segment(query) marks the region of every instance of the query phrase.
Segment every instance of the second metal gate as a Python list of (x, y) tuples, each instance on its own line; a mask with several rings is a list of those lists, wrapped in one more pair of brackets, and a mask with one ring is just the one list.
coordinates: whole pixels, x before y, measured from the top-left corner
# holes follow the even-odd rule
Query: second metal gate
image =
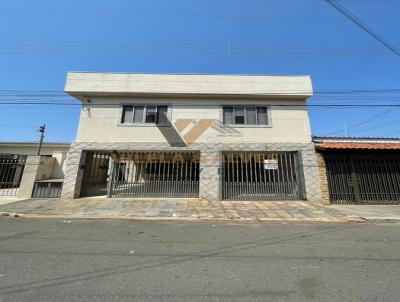
[(400, 204), (400, 154), (340, 154), (330, 154), (328, 153), (324, 155), (326, 165), (330, 202), (334, 204)]
[[(223, 172), (222, 191), (223, 199), (234, 200), (294, 200), (301, 199), (301, 183), (298, 154), (297, 152), (280, 152), (276, 153), (270, 152), (223, 152)], [(269, 161), (276, 163), (271, 169), (265, 165)]]
[(159, 197), (194, 198), (199, 196), (199, 166), (200, 152), (133, 152), (119, 154), (114, 160), (112, 183), (111, 184), (110, 193), (111, 197)]

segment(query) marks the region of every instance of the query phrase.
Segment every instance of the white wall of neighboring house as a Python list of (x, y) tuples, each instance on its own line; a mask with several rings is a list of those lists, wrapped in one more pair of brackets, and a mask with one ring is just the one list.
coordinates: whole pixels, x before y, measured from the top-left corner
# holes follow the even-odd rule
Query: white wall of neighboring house
[[(238, 142), (242, 143), (249, 142), (257, 143), (272, 142), (311, 142), (309, 118), (305, 104), (305, 100), (282, 100), (240, 99), (197, 98), (191, 97), (180, 98), (96, 97), (91, 97), (90, 105), (81, 111), (76, 141), (81, 142), (167, 142), (166, 138), (157, 126), (149, 124), (133, 124), (129, 125), (121, 124), (122, 104), (160, 104), (169, 106), (171, 123), (175, 124), (178, 119), (193, 119), (192, 123), (182, 132), (182, 136), (193, 127), (201, 119), (211, 119), (215, 120), (214, 124), (203, 133), (195, 142), (202, 143), (212, 143), (219, 142), (234, 143)], [(222, 124), (222, 105), (268, 105), (270, 124), (266, 126), (227, 126)]]
[[(51, 177), (53, 179), (64, 179), (65, 169), (66, 171), (68, 152), (70, 147), (68, 143), (55, 143), (45, 144), (41, 147), (41, 155), (54, 157), (56, 159)], [(15, 154), (28, 156), (37, 154), (37, 148), (38, 144), (35, 142), (0, 142), (0, 153), (7, 154)]]

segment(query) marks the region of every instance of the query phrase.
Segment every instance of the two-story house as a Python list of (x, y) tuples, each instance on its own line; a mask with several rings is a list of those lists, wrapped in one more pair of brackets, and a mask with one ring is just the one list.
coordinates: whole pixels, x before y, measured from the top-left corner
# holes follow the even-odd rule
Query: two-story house
[(62, 196), (66, 198), (93, 196), (156, 198), (201, 198), (213, 201), (224, 199), (249, 200), (294, 200), (299, 199), (318, 200), (320, 196), (319, 178), (306, 103), (308, 97), (312, 95), (311, 77), (303, 76), (180, 74), (94, 73), (72, 72), (68, 73), (65, 91), (82, 102), (82, 106), (76, 140), (71, 146)]

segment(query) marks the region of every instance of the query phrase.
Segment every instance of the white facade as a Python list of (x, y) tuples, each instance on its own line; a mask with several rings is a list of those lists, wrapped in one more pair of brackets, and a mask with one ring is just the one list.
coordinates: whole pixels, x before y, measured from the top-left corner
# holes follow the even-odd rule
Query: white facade
[[(280, 153), (291, 154), (294, 159), (281, 164), (279, 169), (286, 169), (284, 173), (279, 173), (280, 181), (294, 184), (289, 195), (289, 189), (281, 194), (286, 194), (284, 198), (293, 197), (317, 201), (320, 197), (319, 176), (315, 163), (316, 158), (311, 136), (309, 119), (306, 104), (307, 98), (313, 94), (310, 76), (230, 75), (103, 73), (70, 72), (67, 76), (65, 92), (81, 101), (82, 106), (76, 140), (71, 146), (62, 195), (66, 198), (88, 197), (94, 187), (98, 195), (107, 189), (107, 195), (111, 196), (126, 186), (126, 177), (132, 170), (124, 168), (124, 177), (120, 176), (120, 168), (108, 179), (102, 164), (97, 168), (91, 163), (105, 154), (106, 158), (140, 152), (160, 153), (169, 152), (177, 153), (194, 151), (201, 155), (198, 171), (194, 179), (199, 185), (197, 194), (200, 199), (215, 201), (225, 198), (223, 171), (234, 168), (226, 166), (222, 159), (226, 152)], [(97, 175), (103, 175), (100, 190), (91, 182), (90, 171), (99, 171)], [(147, 187), (131, 177), (133, 189)], [(148, 106), (157, 107), (157, 113), (151, 119), (151, 111)], [(266, 176), (264, 182), (276, 183)], [(295, 175), (289, 181), (289, 173), (294, 171)], [(165, 173), (176, 173), (173, 167)], [(115, 166), (112, 160), (108, 172)], [(154, 169), (145, 173), (156, 173)], [(119, 181), (125, 182), (120, 188)], [(276, 189), (285, 187), (276, 185)], [(139, 118), (134, 117), (137, 111)], [(269, 198), (276, 196), (271, 193)]]
[[(311, 138), (308, 114), (305, 105), (305, 101), (279, 101), (236, 99), (231, 100), (221, 99), (202, 99), (150, 98), (136, 97), (126, 98), (93, 97), (90, 106), (81, 110), (76, 142), (133, 142), (167, 142), (168, 138), (163, 135), (162, 129), (152, 124), (121, 124), (122, 110), (122, 105), (162, 104), (168, 105), (171, 124), (176, 128), (177, 120), (188, 119), (194, 120), (181, 132), (183, 136), (189, 131), (202, 119), (209, 119), (214, 120), (213, 124), (195, 141), (200, 143), (229, 142), (256, 142), (310, 142)], [(268, 105), (269, 113), (269, 124), (264, 126), (236, 125), (223, 125), (222, 118), (222, 105), (249, 105)]]
[[(76, 142), (167, 142), (171, 139), (166, 134), (164, 129), (153, 124), (133, 124), (129, 125), (121, 123), (122, 105), (142, 105), (151, 104), (168, 106), (168, 116), (172, 126), (183, 138), (202, 119), (212, 120), (209, 127), (195, 141), (199, 143), (221, 143), (311, 142), (310, 125), (306, 105), (306, 98), (312, 95), (311, 79), (306, 76), (266, 76), (214, 75), (168, 75), (136, 74), (68, 73), (66, 92), (80, 99), (85, 105), (81, 112)], [(222, 105), (252, 105), (268, 107), (268, 125), (224, 125), (222, 119)], [(184, 130), (176, 129), (181, 119), (192, 120)]]

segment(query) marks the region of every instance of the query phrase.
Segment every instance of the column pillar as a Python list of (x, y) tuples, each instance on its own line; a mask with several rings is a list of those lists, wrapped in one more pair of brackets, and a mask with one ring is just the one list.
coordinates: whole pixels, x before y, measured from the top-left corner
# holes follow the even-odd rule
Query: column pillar
[(206, 200), (210, 202), (218, 202), (221, 198), (221, 173), (221, 162), (219, 158), (219, 151), (205, 150), (201, 153), (200, 168), (200, 198)]
[(86, 152), (84, 152), (80, 149), (72, 149), (72, 147), (68, 155), (68, 160), (66, 168), (63, 187), (61, 195), (61, 198), (70, 199), (79, 197), (82, 183), (84, 170), (82, 167), (86, 161)]

